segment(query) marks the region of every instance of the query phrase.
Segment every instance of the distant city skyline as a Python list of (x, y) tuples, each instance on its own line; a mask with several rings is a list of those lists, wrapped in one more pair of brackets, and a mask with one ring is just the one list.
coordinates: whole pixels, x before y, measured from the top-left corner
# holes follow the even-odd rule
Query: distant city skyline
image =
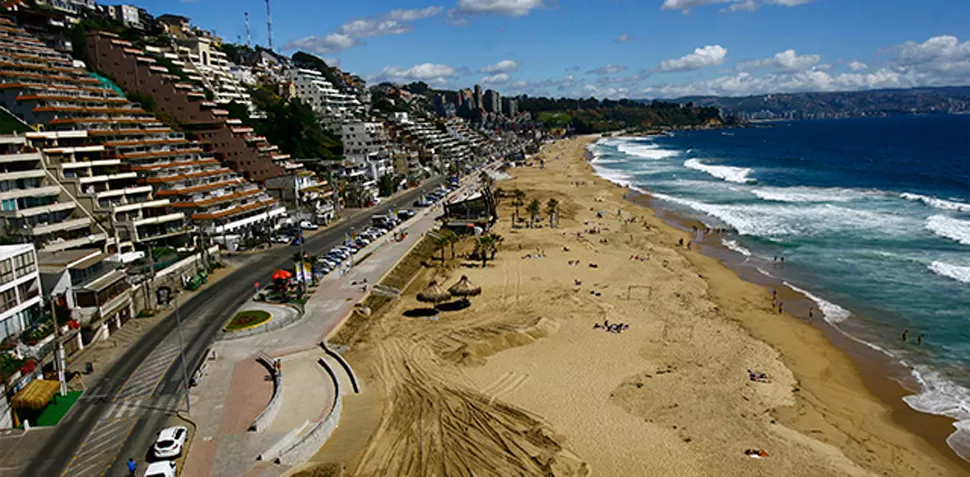
[[(836, 91), (970, 84), (970, 21), (970, 3), (935, 0), (908, 2), (897, 0), (838, 2), (831, 0), (655, 0), (647, 2), (561, 2), (557, 0), (463, 0), (435, 3), (414, 2), (331, 3), (294, 0), (273, 3), (274, 47), (285, 55), (304, 49), (372, 82), (426, 82), (436, 88), (458, 89), (476, 84), (499, 91), (505, 96), (520, 94), (578, 97), (672, 98), (689, 95), (733, 96), (781, 92)], [(196, 25), (214, 31), (229, 41), (246, 42), (244, 12), (249, 12), (253, 42), (266, 45), (265, 2), (258, 0), (146, 0), (136, 4), (156, 15), (171, 13), (189, 16)]]

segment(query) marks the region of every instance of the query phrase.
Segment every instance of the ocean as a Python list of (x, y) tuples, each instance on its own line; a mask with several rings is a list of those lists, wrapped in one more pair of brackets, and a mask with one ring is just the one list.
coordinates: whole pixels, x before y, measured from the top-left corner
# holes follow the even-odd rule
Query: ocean
[[(660, 206), (699, 220), (711, 227), (729, 228), (721, 243), (767, 275), (773, 276), (816, 302), (825, 319), (848, 336), (907, 366), (923, 390), (903, 399), (914, 409), (958, 419), (948, 443), (965, 457), (970, 445), (970, 133), (970, 117), (944, 115), (766, 123), (743, 129), (676, 132), (670, 136), (643, 138), (605, 138), (588, 147), (598, 176), (647, 192), (659, 201)], [(907, 343), (901, 341), (902, 330), (909, 330)], [(781, 268), (774, 261), (775, 257), (785, 257)]]

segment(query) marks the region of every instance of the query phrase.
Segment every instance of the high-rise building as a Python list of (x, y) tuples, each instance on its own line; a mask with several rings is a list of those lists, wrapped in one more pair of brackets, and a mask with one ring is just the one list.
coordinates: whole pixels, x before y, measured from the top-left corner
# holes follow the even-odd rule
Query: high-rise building
[(483, 93), (481, 85), (474, 85), (474, 105), (476, 109), (483, 109)]
[(513, 98), (506, 98), (502, 99), (503, 105), (502, 109), (504, 114), (509, 117), (514, 117), (518, 115), (518, 107), (517, 100)]
[(499, 92), (490, 89), (485, 92), (483, 109), (484, 109), (488, 112), (499, 114), (501, 114), (502, 110), (501, 103), (501, 96)]
[(3, 306), (0, 316), (0, 339), (18, 335), (22, 331), (37, 321), (42, 316), (40, 290), (41, 286), (37, 266), (37, 258), (35, 248), (31, 243), (24, 244), (0, 246), (0, 296)]

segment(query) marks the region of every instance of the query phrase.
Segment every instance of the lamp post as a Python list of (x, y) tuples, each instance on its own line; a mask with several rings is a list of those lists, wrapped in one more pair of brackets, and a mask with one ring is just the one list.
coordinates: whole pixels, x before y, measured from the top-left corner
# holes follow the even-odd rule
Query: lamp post
[(49, 297), (49, 306), (51, 314), (51, 318), (54, 329), (55, 338), (54, 357), (54, 362), (58, 377), (59, 385), (59, 395), (63, 397), (67, 395), (67, 387), (65, 375), (65, 368), (63, 344), (61, 338), (60, 327), (57, 322), (56, 317), (54, 294)]
[(179, 301), (179, 294), (177, 288), (174, 293), (175, 309), (177, 328), (177, 332), (179, 343), (179, 347), (180, 359), (183, 377), (183, 387), (185, 395), (187, 409), (186, 412), (190, 414), (191, 412), (191, 406), (189, 392), (189, 384), (186, 360), (185, 361), (184, 347), (182, 334)]

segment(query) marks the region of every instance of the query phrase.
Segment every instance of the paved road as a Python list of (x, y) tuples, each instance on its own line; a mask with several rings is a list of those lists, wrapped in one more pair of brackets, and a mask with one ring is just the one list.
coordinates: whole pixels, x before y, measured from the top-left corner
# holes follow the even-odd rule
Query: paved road
[[(24, 476), (127, 476), (125, 464), (129, 456), (142, 462), (154, 437), (153, 433), (167, 422), (178, 407), (182, 388), (182, 373), (178, 357), (178, 340), (174, 320), (164, 320), (129, 349), (97, 385), (90, 389), (61, 422), (41, 451), (32, 457)], [(181, 305), (182, 327), (186, 359), (190, 372), (201, 362), (207, 349), (230, 314), (251, 297), (254, 282), (269, 282), (272, 269), (290, 265), (295, 247), (270, 250)], [(353, 229), (359, 230), (369, 225), (371, 214), (409, 206), (425, 191), (440, 184), (443, 179), (439, 178), (383, 204), (375, 209), (353, 217), (308, 239), (304, 246), (309, 253), (319, 253), (342, 242), (345, 233)]]

